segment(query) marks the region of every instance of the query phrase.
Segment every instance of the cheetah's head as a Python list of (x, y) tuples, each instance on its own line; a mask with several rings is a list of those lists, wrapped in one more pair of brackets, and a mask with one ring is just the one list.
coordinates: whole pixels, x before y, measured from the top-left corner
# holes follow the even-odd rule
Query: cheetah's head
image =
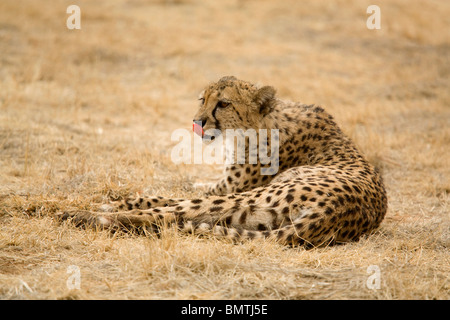
[(215, 136), (224, 133), (226, 129), (240, 129), (244, 130), (251, 129), (259, 129), (263, 118), (274, 109), (275, 101), (275, 88), (268, 86), (264, 86), (260, 88), (248, 82), (239, 80), (232, 76), (228, 76), (222, 78), (217, 82), (211, 84), (200, 94), (199, 99), (201, 103), (200, 107), (194, 118), (194, 131), (201, 136), (211, 138), (206, 131), (212, 129), (220, 130), (214, 133)]

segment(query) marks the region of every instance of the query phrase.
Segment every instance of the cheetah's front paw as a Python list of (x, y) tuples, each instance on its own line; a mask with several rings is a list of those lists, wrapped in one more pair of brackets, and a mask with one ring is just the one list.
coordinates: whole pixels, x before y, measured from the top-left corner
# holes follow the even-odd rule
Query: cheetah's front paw
[(113, 226), (113, 220), (109, 218), (105, 215), (101, 215), (93, 213), (89, 211), (81, 210), (70, 210), (68, 211), (60, 212), (56, 215), (58, 219), (63, 221), (66, 220), (73, 222), (77, 227), (96, 227), (104, 229)]

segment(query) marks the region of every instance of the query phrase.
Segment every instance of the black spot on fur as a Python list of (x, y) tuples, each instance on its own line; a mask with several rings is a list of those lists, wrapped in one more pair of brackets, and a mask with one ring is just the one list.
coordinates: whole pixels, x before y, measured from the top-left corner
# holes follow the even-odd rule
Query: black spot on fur
[(267, 229), (265, 225), (260, 223), (259, 225), (258, 223), (257, 230), (262, 231), (268, 230)]
[(217, 199), (213, 201), (213, 204), (216, 205), (220, 204), (225, 202), (225, 200), (221, 199)]
[(317, 218), (319, 215), (316, 213), (314, 213), (310, 215), (309, 216), (308, 218), (312, 220)]
[(226, 228), (222, 228), (221, 230), (223, 235), (225, 236), (228, 235), (228, 229)]
[(276, 233), (278, 238), (282, 238), (284, 234), (284, 230), (280, 230), (282, 229), (276, 231)]
[(290, 203), (294, 200), (294, 198), (291, 194), (287, 194), (285, 199), (286, 199), (287, 202)]
[(247, 215), (247, 211), (244, 211), (239, 218), (239, 222), (241, 225), (245, 224)]

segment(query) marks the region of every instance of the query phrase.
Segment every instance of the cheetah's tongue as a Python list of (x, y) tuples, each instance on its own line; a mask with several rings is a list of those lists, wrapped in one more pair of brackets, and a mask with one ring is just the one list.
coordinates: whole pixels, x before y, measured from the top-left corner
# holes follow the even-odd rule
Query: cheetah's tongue
[(204, 136), (204, 132), (202, 126), (198, 125), (200, 124), (194, 123), (193, 125), (193, 129), (194, 133), (195, 133), (202, 137)]

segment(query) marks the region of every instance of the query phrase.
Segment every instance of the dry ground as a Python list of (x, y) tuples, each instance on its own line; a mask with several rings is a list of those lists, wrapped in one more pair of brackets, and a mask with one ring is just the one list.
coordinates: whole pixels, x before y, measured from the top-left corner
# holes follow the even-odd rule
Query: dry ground
[[(91, 1), (40, 1), (0, 0), (0, 299), (354, 299), (449, 299), (450, 123), (450, 2), (445, 0), (415, 1), (172, 1), (117, 0)], [(200, 196), (191, 183), (217, 177), (218, 168), (204, 165), (175, 165), (170, 161), (171, 133), (176, 128), (189, 128), (197, 106), (197, 95), (204, 85), (224, 75), (232, 75), (258, 83), (274, 85), (282, 98), (323, 105), (384, 174), (391, 207), (380, 229), (360, 242), (322, 249), (287, 249), (273, 243), (258, 241), (235, 245), (223, 241), (182, 235), (168, 229), (159, 239), (81, 229), (53, 220), (55, 212), (69, 208), (94, 209), (112, 199), (135, 193), (181, 197)], [(81, 7), (81, 30), (66, 29), (66, 7), (75, 2)], [(381, 30), (366, 29), (366, 7), (372, 3), (381, 6)], [(82, 274), (80, 290), (67, 287), (68, 266), (76, 265)], [(370, 265), (379, 266), (381, 289), (371, 290), (366, 285)]]

